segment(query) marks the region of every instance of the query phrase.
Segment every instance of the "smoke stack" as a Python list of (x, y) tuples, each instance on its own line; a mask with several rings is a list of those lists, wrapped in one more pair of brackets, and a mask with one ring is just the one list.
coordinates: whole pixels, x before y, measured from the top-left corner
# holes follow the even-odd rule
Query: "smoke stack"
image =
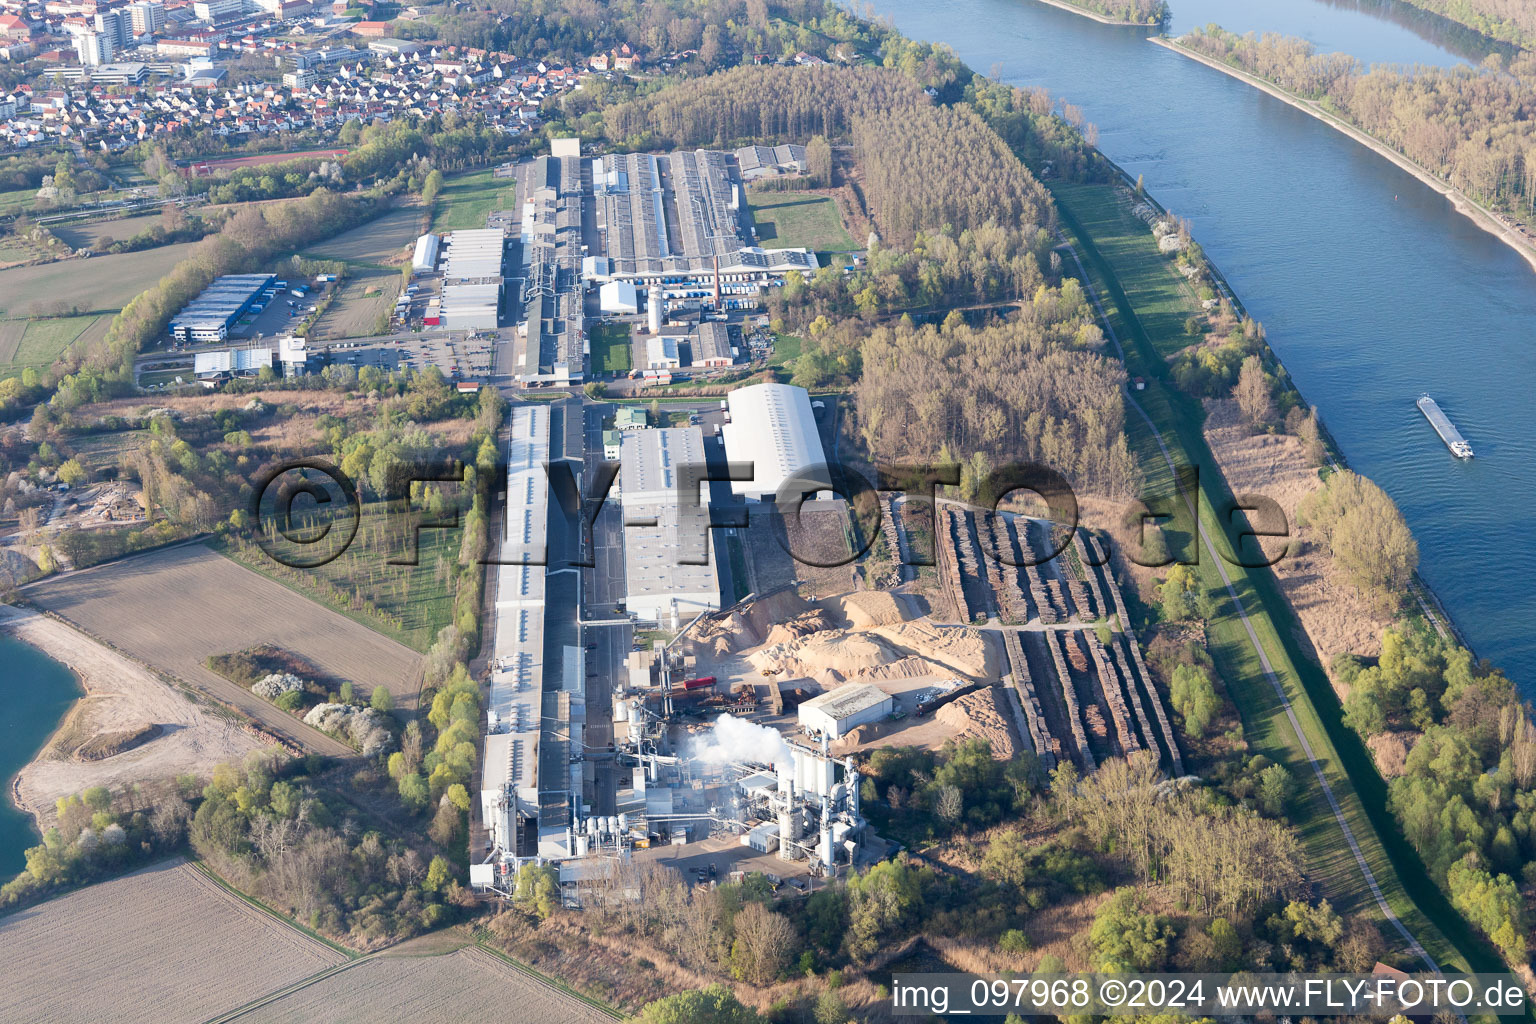
[(664, 302), (662, 290), (659, 285), (653, 285), (649, 293), (647, 307), (649, 333), (655, 335), (660, 333), (662, 324), (663, 306)]
[(713, 260), (714, 282), (714, 308), (716, 312), (720, 311), (722, 307), (720, 273), (718, 253), (715, 253)]

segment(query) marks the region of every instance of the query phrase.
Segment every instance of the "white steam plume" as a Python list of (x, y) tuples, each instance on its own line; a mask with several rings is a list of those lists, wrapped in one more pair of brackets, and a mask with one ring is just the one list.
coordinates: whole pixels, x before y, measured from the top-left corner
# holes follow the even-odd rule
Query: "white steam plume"
[(721, 764), (747, 762), (780, 765), (792, 764), (792, 752), (779, 732), (771, 728), (727, 715), (721, 715), (715, 720), (710, 733), (694, 739), (696, 757), (707, 762)]

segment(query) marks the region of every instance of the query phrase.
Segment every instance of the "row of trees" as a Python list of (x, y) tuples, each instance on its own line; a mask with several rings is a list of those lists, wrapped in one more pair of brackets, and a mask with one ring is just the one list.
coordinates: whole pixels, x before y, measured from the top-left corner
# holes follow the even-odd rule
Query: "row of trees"
[(1340, 54), (1320, 54), (1305, 40), (1271, 34), (1240, 36), (1212, 25), (1186, 35), (1183, 41), (1193, 49), (1275, 83), (1288, 90), (1321, 102), (1367, 133), (1409, 157), (1446, 182), (1483, 203), (1523, 220), (1536, 211), (1536, 121), (1529, 113), (1536, 96), (1536, 55), (1522, 53), (1501, 68), (1496, 57), (1483, 67), (1373, 66), (1367, 69), (1354, 58)]

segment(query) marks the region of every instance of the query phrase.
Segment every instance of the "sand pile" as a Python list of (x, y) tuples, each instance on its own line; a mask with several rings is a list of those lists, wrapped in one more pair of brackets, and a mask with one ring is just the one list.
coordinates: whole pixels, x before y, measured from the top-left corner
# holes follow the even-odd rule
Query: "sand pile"
[(902, 655), (881, 637), (872, 634), (837, 630), (824, 630), (799, 639), (766, 647), (750, 655), (749, 660), (758, 671), (766, 675), (782, 674), (791, 677), (809, 677), (825, 685), (839, 683), (855, 677), (860, 677), (900, 659)]
[(762, 643), (774, 625), (788, 621), (808, 610), (808, 604), (793, 590), (785, 590), (765, 598), (754, 601), (740, 608), (740, 613), (756, 638), (755, 643)]
[(1000, 660), (997, 652), (980, 631), (970, 627), (939, 627), (927, 622), (903, 622), (893, 625), (876, 627), (871, 632), (884, 638), (891, 643), (941, 667), (942, 671), (966, 676), (973, 679), (994, 680), (1000, 678)]
[(826, 611), (815, 609), (796, 616), (788, 621), (777, 623), (770, 629), (764, 642), (769, 645), (780, 644), (796, 640), (811, 634), (832, 628), (833, 623)]
[(860, 629), (902, 623), (910, 617), (903, 601), (895, 595), (881, 591), (860, 591), (843, 596), (839, 602), (842, 613), (851, 628)]
[(1009, 711), (1001, 702), (1007, 698), (998, 686), (988, 686), (956, 699), (940, 708), (935, 714), (936, 719), (953, 729), (958, 739), (984, 739), (990, 746), (993, 757), (998, 760), (1010, 761), (1017, 755), (1018, 745), (1009, 717)]

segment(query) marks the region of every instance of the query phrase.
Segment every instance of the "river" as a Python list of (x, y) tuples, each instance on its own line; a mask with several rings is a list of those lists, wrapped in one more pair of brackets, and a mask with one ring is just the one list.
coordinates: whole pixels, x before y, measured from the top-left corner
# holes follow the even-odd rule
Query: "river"
[(40, 842), (30, 816), (18, 810), (11, 802), (10, 781), (52, 734), (81, 691), (73, 672), (5, 632), (0, 632), (0, 705), (5, 711), (0, 717), (0, 776), (7, 788), (0, 801), (0, 881), (6, 880), (25, 867), (24, 850)]
[[(1536, 491), (1536, 356), (1527, 334), (1536, 320), (1536, 274), (1517, 253), (1458, 214), (1444, 197), (1326, 125), (1234, 79), (1146, 41), (1145, 30), (1107, 26), (1031, 0), (877, 0), (875, 7), (909, 37), (948, 42), (969, 65), (1019, 85), (1042, 86), (1079, 107), (1100, 128), (1099, 146), (1172, 211), (1193, 221), (1194, 235), (1268, 334), (1268, 340), (1339, 443), (1352, 467), (1376, 480), (1399, 503), (1421, 546), (1421, 570), (1477, 654), (1504, 668), (1528, 697), (1536, 694), (1536, 547), (1526, 535)], [(1176, 33), (1215, 19), (1235, 30), (1303, 33), (1321, 49), (1347, 51), (1365, 59), (1450, 64), (1470, 55), (1464, 34), (1424, 29), (1423, 19), (1393, 7), (1392, 18), (1376, 17), (1380, 3), (1325, 3), (1320, 0), (1174, 0)], [(1478, 452), (1468, 464), (1454, 460), (1413, 404), (1423, 391), (1433, 394)]]

